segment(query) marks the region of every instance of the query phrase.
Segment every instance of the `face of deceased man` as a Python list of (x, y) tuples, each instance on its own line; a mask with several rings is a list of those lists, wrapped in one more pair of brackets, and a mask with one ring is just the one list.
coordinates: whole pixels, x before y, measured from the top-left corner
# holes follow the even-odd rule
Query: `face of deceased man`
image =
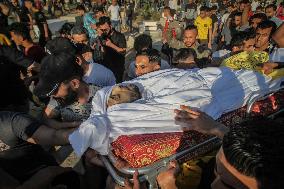
[(109, 107), (117, 104), (126, 103), (130, 103), (135, 101), (141, 98), (141, 93), (140, 95), (139, 89), (136, 85), (130, 84), (126, 84), (128, 85), (117, 85), (113, 87), (111, 94), (108, 100), (107, 105)]

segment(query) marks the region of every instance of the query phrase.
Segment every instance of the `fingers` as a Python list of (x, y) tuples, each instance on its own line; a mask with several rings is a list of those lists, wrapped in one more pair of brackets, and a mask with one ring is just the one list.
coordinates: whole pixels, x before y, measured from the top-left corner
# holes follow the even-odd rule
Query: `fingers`
[(200, 115), (200, 113), (193, 112), (179, 111), (176, 113), (176, 117), (175, 118), (191, 119), (197, 119)]
[(189, 108), (188, 106), (182, 105), (180, 106), (181, 110), (183, 110), (194, 115), (200, 115), (201, 111), (197, 110), (198, 109), (193, 110), (193, 108)]
[(139, 176), (138, 170), (135, 170), (134, 174), (133, 175), (133, 184), (134, 184), (133, 188), (135, 189), (139, 189), (140, 183), (139, 184), (138, 174)]
[(126, 178), (124, 182), (125, 186), (125, 189), (132, 189), (133, 188), (128, 178)]

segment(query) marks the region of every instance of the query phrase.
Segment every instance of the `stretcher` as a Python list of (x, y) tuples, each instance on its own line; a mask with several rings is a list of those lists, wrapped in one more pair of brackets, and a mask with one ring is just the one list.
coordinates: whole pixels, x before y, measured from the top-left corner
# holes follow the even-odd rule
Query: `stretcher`
[[(188, 161), (196, 158), (218, 149), (222, 143), (220, 139), (214, 136), (209, 136), (201, 134), (195, 131), (188, 131), (190, 132), (179, 133), (151, 134), (124, 136), (120, 136), (117, 140), (112, 143), (111, 149), (112, 149), (108, 156), (102, 156), (100, 157), (108, 171), (118, 185), (124, 186), (124, 182), (125, 178), (131, 178), (136, 169), (139, 171), (139, 179), (141, 182), (146, 181), (148, 182), (148, 188), (153, 189), (158, 188), (156, 181), (156, 176), (162, 171), (166, 169), (169, 162), (173, 160), (177, 160), (180, 163)], [(272, 118), (284, 112), (284, 90), (283, 88), (277, 92), (269, 94), (260, 98), (251, 98), (246, 106), (231, 112), (224, 114), (218, 121), (229, 127), (236, 125), (249, 117), (264, 116)], [(117, 156), (127, 161), (131, 167), (118, 169), (114, 166), (117, 160)], [(151, 157), (146, 158), (145, 154), (155, 154)]]

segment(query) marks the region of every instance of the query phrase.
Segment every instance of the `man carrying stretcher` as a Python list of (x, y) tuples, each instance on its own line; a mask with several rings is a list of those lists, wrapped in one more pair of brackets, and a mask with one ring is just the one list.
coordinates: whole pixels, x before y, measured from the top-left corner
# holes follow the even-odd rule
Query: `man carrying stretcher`
[[(284, 78), (272, 81), (271, 78), (252, 71), (242, 70), (234, 71), (228, 68), (213, 68), (184, 70), (174, 69), (157, 71), (139, 77), (133, 80), (111, 87), (106, 87), (98, 91), (92, 100), (92, 111), (89, 118), (75, 131), (69, 136), (69, 140), (75, 152), (80, 156), (89, 148), (93, 149), (103, 155), (108, 154), (110, 142), (114, 141), (118, 137), (122, 135), (154, 133), (177, 132), (182, 132), (182, 128), (175, 123), (173, 109), (178, 108), (181, 104), (195, 108), (206, 113), (215, 119), (219, 118), (223, 114), (237, 109), (247, 104), (248, 100), (254, 96), (261, 96), (279, 89)], [(46, 88), (41, 74), (40, 79), (41, 86), (37, 90), (40, 88), (52, 95), (56, 95), (61, 92), (65, 85), (72, 83), (72, 78), (63, 78), (54, 82), (49, 78), (49, 84)], [(60, 55), (50, 55), (55, 57)], [(57, 84), (52, 87), (52, 83)], [(48, 88), (53, 91), (51, 93)]]

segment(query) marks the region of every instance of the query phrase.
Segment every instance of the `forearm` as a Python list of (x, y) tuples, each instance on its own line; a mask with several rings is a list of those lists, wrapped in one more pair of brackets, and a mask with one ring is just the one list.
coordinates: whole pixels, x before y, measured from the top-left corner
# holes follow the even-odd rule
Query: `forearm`
[(117, 46), (114, 44), (112, 44), (111, 47), (112, 48), (116, 51), (120, 53), (124, 53), (126, 50), (126, 48), (121, 48)]
[(208, 43), (211, 44), (212, 42), (212, 28), (209, 28), (209, 36)]
[(216, 124), (215, 130), (214, 128), (210, 134), (214, 135), (221, 139), (223, 139), (224, 135), (228, 132), (229, 132), (229, 128), (222, 124), (218, 122), (216, 122), (217, 126)]
[(24, 56), (21, 52), (17, 50), (7, 46), (1, 46), (0, 51), (0, 56), (4, 56), (5, 57), (11, 62), (20, 66), (27, 68), (32, 65), (33, 61), (25, 57)]
[(248, 23), (248, 15), (249, 11), (250, 10), (246, 9), (242, 12), (242, 26)]
[(47, 39), (48, 35), (48, 27), (46, 23), (44, 25), (43, 23), (45, 36)]

